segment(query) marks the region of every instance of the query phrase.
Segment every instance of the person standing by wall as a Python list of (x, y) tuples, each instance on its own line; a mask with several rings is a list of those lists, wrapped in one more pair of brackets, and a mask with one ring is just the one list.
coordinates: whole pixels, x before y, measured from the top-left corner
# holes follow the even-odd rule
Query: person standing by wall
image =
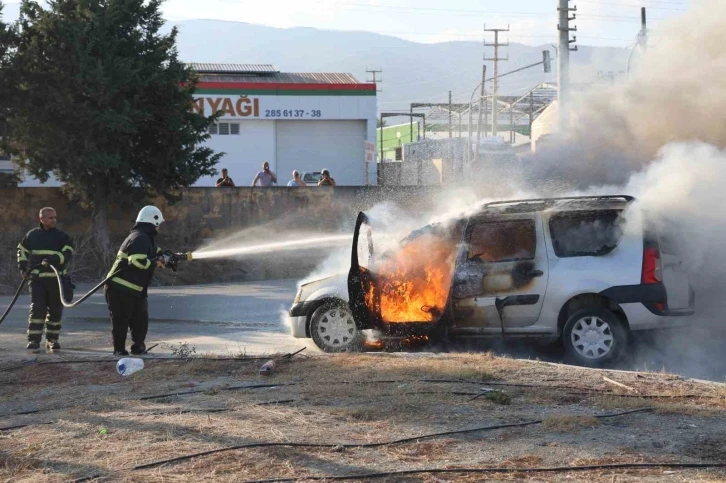
[(307, 185), (302, 179), (298, 170), (294, 170), (292, 173), (293, 179), (288, 182), (287, 186), (290, 187), (306, 187)]
[(228, 171), (225, 167), (223, 170), (222, 168), (222, 177), (218, 179), (216, 183), (216, 187), (235, 187), (233, 180), (229, 177), (228, 172)]
[(268, 187), (273, 185), (277, 183), (277, 179), (275, 173), (270, 170), (269, 164), (266, 160), (262, 166), (262, 171), (258, 172), (252, 182), (252, 187), (257, 186)]
[(57, 276), (51, 267), (37, 267), (46, 259), (63, 276), (72, 257), (73, 247), (69, 236), (57, 228), (57, 213), (52, 207), (45, 207), (40, 210), (39, 216), (40, 226), (27, 233), (18, 246), (17, 256), (19, 269), (23, 278), (31, 280), (30, 286), (31, 302), (29, 321), (27, 333), (28, 339), (27, 350), (39, 349), (44, 327), (45, 327), (46, 349), (51, 352), (61, 349), (58, 341), (62, 324), (63, 307)]
[(322, 175), (322, 179), (318, 182), (318, 186), (336, 186), (336, 182), (335, 181), (330, 175), (330, 174), (329, 170), (325, 169), (323, 169), (321, 173)]

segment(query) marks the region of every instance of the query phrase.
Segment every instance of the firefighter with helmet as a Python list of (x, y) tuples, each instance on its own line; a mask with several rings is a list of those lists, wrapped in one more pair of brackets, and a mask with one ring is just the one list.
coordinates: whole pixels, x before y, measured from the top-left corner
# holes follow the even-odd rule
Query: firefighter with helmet
[(165, 221), (161, 212), (156, 206), (146, 206), (140, 210), (130, 234), (121, 245), (115, 262), (109, 273), (109, 276), (118, 270), (122, 271), (107, 282), (103, 290), (111, 316), (114, 355), (128, 355), (126, 348), (126, 336), (130, 328), (132, 343), (130, 350), (132, 354), (138, 355), (146, 352), (145, 340), (148, 330), (148, 286), (152, 279), (155, 268), (164, 266), (161, 256), (163, 252), (156, 245), (155, 239), (160, 225)]

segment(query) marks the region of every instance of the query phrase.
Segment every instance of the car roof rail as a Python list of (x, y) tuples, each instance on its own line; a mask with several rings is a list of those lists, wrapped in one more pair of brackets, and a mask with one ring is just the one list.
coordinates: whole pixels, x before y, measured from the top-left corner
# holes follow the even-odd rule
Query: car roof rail
[(629, 204), (635, 200), (635, 197), (628, 195), (598, 195), (594, 196), (584, 196), (562, 197), (542, 198), (498, 201), (486, 203), (483, 207), (485, 208), (490, 208), (505, 207), (513, 205), (533, 204), (537, 203), (542, 204), (554, 204), (558, 202), (565, 202), (570, 201), (574, 202), (601, 201), (618, 201), (625, 202)]

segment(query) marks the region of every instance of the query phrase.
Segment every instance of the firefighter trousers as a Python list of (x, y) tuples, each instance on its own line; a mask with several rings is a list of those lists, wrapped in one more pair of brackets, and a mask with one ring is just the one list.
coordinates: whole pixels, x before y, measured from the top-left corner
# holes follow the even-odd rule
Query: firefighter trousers
[(127, 332), (131, 330), (132, 348), (140, 347), (144, 344), (148, 329), (148, 298), (141, 296), (137, 296), (120, 288), (114, 287), (112, 282), (104, 286), (104, 292), (109, 310), (112, 323), (112, 331), (114, 351), (125, 351)]
[(28, 341), (41, 343), (44, 327), (47, 341), (57, 341), (59, 337), (62, 324), (62, 319), (63, 307), (60, 297), (60, 292), (56, 277), (38, 277), (30, 280), (30, 289), (31, 301), (28, 330), (27, 331)]

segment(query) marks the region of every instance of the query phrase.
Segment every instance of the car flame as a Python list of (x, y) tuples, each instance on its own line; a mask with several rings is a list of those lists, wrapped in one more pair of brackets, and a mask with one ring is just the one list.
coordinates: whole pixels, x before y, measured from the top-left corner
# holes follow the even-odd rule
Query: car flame
[(375, 266), (375, 281), (368, 289), (365, 295), (365, 302), (369, 309), (375, 311), (379, 307), (382, 320), (388, 323), (419, 322), (433, 322), (443, 313), (447, 303), (455, 266), (457, 244), (452, 241), (426, 235), (418, 238), (388, 256)]

